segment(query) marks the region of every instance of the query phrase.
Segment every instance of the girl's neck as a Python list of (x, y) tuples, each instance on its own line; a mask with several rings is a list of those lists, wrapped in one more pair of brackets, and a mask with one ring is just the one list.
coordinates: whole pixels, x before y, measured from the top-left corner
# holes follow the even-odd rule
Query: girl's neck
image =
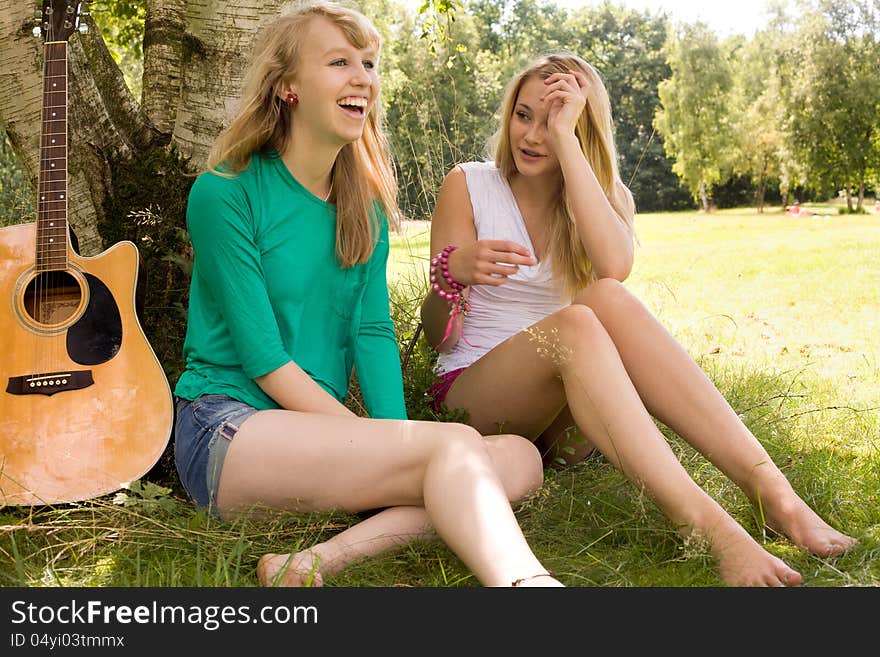
[(343, 146), (327, 144), (315, 139), (311, 134), (293, 132), (288, 140), (287, 145), (280, 151), (281, 159), (295, 179), (316, 197), (323, 199), (328, 195), (331, 183), (331, 173), (338, 154)]
[(527, 177), (514, 172), (508, 180), (509, 185), (519, 203), (531, 207), (549, 209), (553, 207), (557, 201), (560, 177), (557, 173), (539, 176)]

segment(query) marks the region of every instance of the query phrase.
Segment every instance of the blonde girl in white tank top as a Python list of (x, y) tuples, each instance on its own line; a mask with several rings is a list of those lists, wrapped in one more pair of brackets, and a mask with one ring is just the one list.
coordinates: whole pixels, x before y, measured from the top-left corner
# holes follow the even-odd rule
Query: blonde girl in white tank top
[(432, 221), (431, 248), (436, 257), (431, 290), (421, 306), (426, 339), (439, 351), (435, 402), (467, 410), (470, 424), (481, 432), (511, 431), (536, 441), (548, 464), (559, 458), (574, 462), (596, 449), (646, 491), (684, 537), (696, 535), (710, 544), (721, 580), (735, 586), (799, 585), (802, 575), (768, 552), (686, 473), (652, 419), (668, 425), (731, 478), (762, 510), (768, 524), (799, 546), (821, 556), (840, 555), (857, 541), (829, 526), (799, 497), (766, 451), (694, 361), (623, 283), (634, 265), (633, 198), (619, 178), (608, 96), (598, 72), (576, 55), (561, 53), (541, 57), (511, 80), (501, 109), (502, 123), (495, 137), (494, 162), (461, 164), (448, 174), (440, 189)]

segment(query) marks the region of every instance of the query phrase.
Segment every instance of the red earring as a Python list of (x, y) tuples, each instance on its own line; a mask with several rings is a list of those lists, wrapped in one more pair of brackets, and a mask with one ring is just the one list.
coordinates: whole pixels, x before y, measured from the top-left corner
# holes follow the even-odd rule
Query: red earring
[(288, 93), (285, 99), (286, 104), (291, 107), (297, 105), (299, 101), (297, 94), (293, 93)]

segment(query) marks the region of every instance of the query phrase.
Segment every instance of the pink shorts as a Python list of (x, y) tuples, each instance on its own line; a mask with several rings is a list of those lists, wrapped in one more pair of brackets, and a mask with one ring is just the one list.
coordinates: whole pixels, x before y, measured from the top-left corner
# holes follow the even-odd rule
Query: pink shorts
[(435, 411), (441, 412), (441, 405), (444, 401), (452, 385), (458, 376), (468, 368), (462, 367), (445, 373), (439, 376), (436, 383), (432, 385), (427, 394), (433, 398), (433, 407)]

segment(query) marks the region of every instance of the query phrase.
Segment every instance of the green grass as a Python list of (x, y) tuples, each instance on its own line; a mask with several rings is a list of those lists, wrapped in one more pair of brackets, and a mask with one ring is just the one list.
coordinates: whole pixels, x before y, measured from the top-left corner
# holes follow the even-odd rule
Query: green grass
[[(802, 572), (807, 586), (880, 586), (880, 413), (880, 369), (876, 336), (880, 334), (880, 267), (880, 218), (876, 214), (790, 220), (777, 208), (761, 216), (747, 210), (641, 215), (636, 219), (640, 241), (634, 270), (627, 283), (700, 364), (788, 476), (799, 493), (833, 525), (860, 538), (860, 545), (842, 558), (821, 560), (764, 531), (744, 495), (724, 476), (666, 428), (661, 427), (690, 474), (772, 552)], [(0, 508), (0, 581), (1, 585), (176, 586), (255, 586), (254, 566), (262, 552), (297, 550), (329, 537), (358, 518), (344, 514), (274, 515), (267, 519), (224, 523), (208, 518), (173, 493), (147, 486), (114, 505), (111, 497), (57, 508)], [(716, 586), (721, 584), (708, 557), (699, 548), (684, 544), (661, 513), (604, 460), (597, 457), (570, 469), (547, 471), (544, 488), (517, 509), (517, 515), (537, 556), (569, 586)], [(476, 586), (474, 577), (444, 545), (439, 543), (407, 547), (393, 554), (360, 562), (325, 583), (329, 586)], [(408, 345), (417, 324), (417, 303), (425, 285), (428, 250), (428, 223), (409, 225), (405, 234), (393, 237), (390, 275), (394, 312), (402, 345)], [(432, 417), (422, 393), (429, 379), (433, 355), (420, 339), (406, 368), (407, 401), (413, 417)]]

